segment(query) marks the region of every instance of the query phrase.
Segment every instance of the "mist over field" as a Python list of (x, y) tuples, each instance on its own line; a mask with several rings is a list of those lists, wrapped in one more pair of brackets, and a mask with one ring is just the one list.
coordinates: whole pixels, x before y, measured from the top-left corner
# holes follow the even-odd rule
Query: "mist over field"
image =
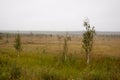
[[(0, 32), (3, 33), (17, 33), (26, 34), (30, 34), (32, 32), (34, 34), (46, 34), (59, 35), (63, 35), (67, 33), (68, 32), (70, 36), (71, 35), (82, 35), (84, 31), (12, 31), (7, 30), (3, 30), (1, 31)], [(111, 34), (116, 35), (120, 35), (120, 31), (97, 31), (95, 32), (99, 35), (103, 35), (101, 34), (106, 35), (113, 35)]]
[(59, 0), (61, 1), (53, 0), (22, 0), (18, 1), (14, 0), (1, 0), (0, 3), (0, 30), (6, 30), (25, 31), (23, 30), (32, 31), (81, 31), (85, 30), (83, 26), (83, 22), (85, 18), (89, 18), (89, 21), (91, 25), (95, 26), (96, 30), (99, 31), (120, 31), (120, 9), (119, 11), (120, 4), (119, 6), (120, 2), (119, 0), (106, 0), (102, 1), (94, 0), (88, 1), (90, 0)]

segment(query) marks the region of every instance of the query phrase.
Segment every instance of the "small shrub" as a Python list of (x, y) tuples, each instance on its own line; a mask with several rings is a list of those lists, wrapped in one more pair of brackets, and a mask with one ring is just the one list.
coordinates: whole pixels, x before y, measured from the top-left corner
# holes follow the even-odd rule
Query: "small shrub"
[(0, 80), (16, 80), (20, 78), (21, 74), (21, 68), (17, 66), (16, 67), (16, 63), (13, 64), (13, 63), (9, 57), (7, 56), (4, 56), (0, 57)]

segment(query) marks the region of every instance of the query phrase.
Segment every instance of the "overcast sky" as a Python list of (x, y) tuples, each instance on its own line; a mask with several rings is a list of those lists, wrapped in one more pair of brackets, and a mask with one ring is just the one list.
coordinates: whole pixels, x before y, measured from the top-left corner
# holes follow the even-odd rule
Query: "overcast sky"
[(89, 18), (91, 26), (92, 25), (94, 25), (96, 30), (99, 31), (120, 31), (120, 0), (0, 0), (0, 30), (36, 30), (56, 31), (79, 31), (84, 29), (83, 25), (83, 21), (86, 17)]

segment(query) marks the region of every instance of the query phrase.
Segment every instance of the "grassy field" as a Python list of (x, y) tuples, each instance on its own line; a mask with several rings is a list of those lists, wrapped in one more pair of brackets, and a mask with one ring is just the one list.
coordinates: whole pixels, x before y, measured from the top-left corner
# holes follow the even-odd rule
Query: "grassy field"
[(14, 48), (14, 36), (8, 38), (8, 44), (6, 41), (6, 37), (2, 37), (4, 38), (0, 41), (0, 80), (120, 80), (120, 37), (101, 37), (99, 36), (95, 37), (94, 45), (90, 60), (90, 64), (88, 66), (86, 63), (85, 54), (82, 50), (81, 45), (81, 37), (79, 36), (72, 36), (70, 41), (68, 41), (68, 49), (67, 58), (65, 62), (62, 61), (63, 42), (63, 38), (59, 41), (57, 37), (58, 36), (27, 36), (23, 35), (21, 36), (22, 42), (22, 52), (21, 52), (19, 57), (17, 57), (17, 52)]

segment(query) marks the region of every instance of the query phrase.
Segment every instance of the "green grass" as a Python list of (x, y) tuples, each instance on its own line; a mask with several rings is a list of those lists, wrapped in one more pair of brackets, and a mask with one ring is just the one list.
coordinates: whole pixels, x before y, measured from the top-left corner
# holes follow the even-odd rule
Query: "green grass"
[(90, 65), (86, 65), (85, 59), (83, 55), (81, 55), (71, 54), (67, 55), (67, 59), (66, 62), (62, 62), (61, 54), (49, 53), (42, 53), (42, 51), (41, 50), (38, 54), (38, 51), (30, 52), (24, 52), (26, 51), (21, 52), (20, 56), (18, 58), (16, 52), (14, 49), (12, 49), (2, 48), (0, 51), (0, 80), (120, 80), (120, 58), (114, 57), (103, 56), (97, 55), (93, 55)]

